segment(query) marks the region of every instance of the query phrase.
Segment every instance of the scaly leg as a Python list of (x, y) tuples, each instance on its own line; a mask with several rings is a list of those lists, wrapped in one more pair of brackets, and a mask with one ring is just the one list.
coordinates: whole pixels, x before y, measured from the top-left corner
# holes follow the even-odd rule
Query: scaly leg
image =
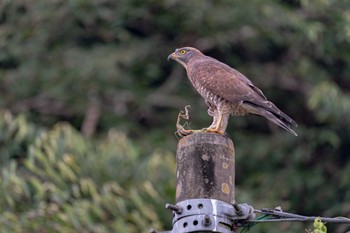
[(228, 122), (229, 114), (223, 114), (222, 112), (218, 112), (218, 117), (217, 114), (213, 116), (214, 118), (212, 125), (203, 131), (209, 132), (221, 134), (225, 134), (225, 132)]
[(207, 128), (214, 129), (215, 129), (218, 123), (219, 117), (218, 116), (218, 112), (213, 112), (213, 114), (211, 116), (213, 117), (213, 121), (212, 124)]

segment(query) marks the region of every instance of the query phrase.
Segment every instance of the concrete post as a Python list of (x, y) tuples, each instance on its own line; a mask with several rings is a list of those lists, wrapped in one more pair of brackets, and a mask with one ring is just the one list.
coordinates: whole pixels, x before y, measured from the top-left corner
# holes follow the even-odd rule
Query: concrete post
[(182, 138), (179, 142), (177, 150), (177, 174), (176, 201), (177, 203), (184, 200), (200, 198), (207, 198), (220, 200), (230, 204), (235, 199), (235, 152), (232, 140), (226, 136), (213, 133), (195, 133)]

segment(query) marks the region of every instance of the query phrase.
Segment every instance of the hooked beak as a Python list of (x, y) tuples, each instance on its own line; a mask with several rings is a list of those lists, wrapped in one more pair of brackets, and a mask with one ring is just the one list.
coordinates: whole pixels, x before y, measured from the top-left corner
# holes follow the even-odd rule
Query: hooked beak
[(178, 57), (175, 53), (174, 51), (173, 53), (168, 56), (167, 58), (168, 62), (170, 59), (175, 60), (179, 59), (178, 58)]

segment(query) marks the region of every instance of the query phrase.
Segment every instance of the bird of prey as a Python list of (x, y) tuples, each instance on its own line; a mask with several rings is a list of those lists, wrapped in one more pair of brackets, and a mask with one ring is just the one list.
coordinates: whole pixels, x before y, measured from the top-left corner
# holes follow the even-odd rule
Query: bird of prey
[(194, 87), (205, 100), (208, 107), (208, 114), (213, 117), (213, 121), (211, 125), (203, 131), (224, 134), (227, 127), (230, 115), (237, 116), (243, 116), (249, 114), (259, 115), (264, 117), (284, 129), (297, 136), (294, 130), (291, 129), (291, 126), (297, 126), (296, 122), (275, 106), (272, 102), (268, 101), (262, 91), (258, 88), (247, 78), (238, 71), (223, 63), (211, 57), (205, 55), (197, 49), (192, 47), (177, 48), (173, 53), (168, 56), (168, 60), (171, 59), (176, 61), (182, 65), (186, 69), (188, 77)]

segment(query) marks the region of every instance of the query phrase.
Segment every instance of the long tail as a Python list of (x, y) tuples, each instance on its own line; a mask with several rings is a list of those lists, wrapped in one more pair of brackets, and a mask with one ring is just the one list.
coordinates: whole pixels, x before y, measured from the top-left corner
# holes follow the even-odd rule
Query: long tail
[(267, 100), (263, 106), (259, 106), (255, 104), (247, 102), (243, 102), (243, 107), (251, 113), (254, 114), (262, 116), (279, 126), (284, 129), (297, 136), (297, 133), (291, 128), (292, 126), (297, 127), (297, 126), (296, 122), (287, 115), (277, 108), (272, 102), (268, 101)]
[(290, 126), (297, 126), (293, 120), (285, 114), (282, 111), (281, 113), (283, 114), (279, 115), (276, 115), (268, 110), (262, 109), (262, 111), (260, 111), (260, 115), (263, 116), (272, 122), (284, 129), (288, 131), (296, 136), (298, 136), (296, 132), (290, 128), (292, 127)]

